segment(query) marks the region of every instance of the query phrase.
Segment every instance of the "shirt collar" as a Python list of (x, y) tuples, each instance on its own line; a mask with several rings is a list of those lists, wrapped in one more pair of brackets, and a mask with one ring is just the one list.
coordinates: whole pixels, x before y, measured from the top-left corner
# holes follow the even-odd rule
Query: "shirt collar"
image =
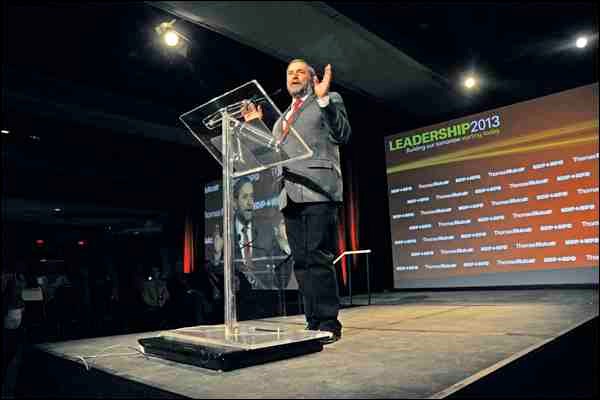
[[(310, 95), (310, 94), (311, 93), (307, 94), (302, 97), (301, 98), (303, 104), (306, 100)], [(292, 98), (291, 106), (289, 107), (293, 107), (293, 105), (295, 101), (295, 100), (296, 99)]]

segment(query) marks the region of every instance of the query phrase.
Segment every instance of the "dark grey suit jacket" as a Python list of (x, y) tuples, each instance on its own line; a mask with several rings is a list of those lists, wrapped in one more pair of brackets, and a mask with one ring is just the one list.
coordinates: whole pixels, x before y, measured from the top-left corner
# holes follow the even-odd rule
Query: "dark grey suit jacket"
[[(284, 209), (287, 203), (287, 195), (293, 201), (298, 203), (332, 201), (339, 202), (343, 201), (343, 184), (338, 145), (347, 143), (351, 134), (351, 130), (342, 97), (337, 92), (329, 92), (330, 103), (325, 109), (320, 107), (314, 94), (310, 94), (299, 110), (297, 116), (292, 125), (315, 154), (310, 158), (293, 162), (284, 166), (280, 172), (282, 181), (279, 203), (280, 210)], [(282, 144), (283, 151), (290, 155), (296, 154), (300, 143), (289, 136)], [(274, 124), (273, 133), (276, 138), (280, 137), (282, 126), (282, 117)], [(283, 112), (284, 116), (289, 111), (289, 107)]]

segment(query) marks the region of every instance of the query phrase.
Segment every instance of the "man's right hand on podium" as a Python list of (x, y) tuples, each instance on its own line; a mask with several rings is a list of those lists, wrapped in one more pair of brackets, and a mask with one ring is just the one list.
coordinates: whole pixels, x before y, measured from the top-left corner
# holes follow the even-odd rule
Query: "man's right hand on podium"
[(242, 107), (241, 112), (245, 122), (248, 122), (257, 119), (261, 119), (262, 121), (263, 115), (262, 109), (260, 105), (257, 106), (253, 104), (255, 103), (250, 102), (246, 102)]

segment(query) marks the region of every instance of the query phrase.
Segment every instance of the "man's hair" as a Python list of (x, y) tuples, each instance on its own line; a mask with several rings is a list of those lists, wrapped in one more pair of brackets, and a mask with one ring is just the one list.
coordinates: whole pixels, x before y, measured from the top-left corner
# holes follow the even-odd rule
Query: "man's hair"
[(288, 69), (290, 65), (295, 62), (301, 62), (307, 65), (307, 68), (309, 72), (311, 80), (316, 74), (314, 69), (306, 60), (299, 58), (298, 58), (291, 60), (288, 64)]
[(244, 184), (248, 183), (252, 184), (252, 182), (247, 176), (243, 176), (238, 179), (237, 180), (234, 184), (233, 189), (233, 195), (236, 202), (237, 202), (239, 193)]

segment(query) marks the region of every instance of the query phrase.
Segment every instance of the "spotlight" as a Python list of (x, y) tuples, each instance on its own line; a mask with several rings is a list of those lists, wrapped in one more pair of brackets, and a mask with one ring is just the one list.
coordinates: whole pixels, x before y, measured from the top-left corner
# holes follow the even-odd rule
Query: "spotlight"
[(470, 76), (466, 78), (463, 83), (466, 88), (468, 89), (472, 89), (476, 86), (477, 82), (475, 78), (472, 76)]
[(156, 33), (160, 36), (162, 36), (169, 31), (175, 30), (174, 29), (174, 25), (176, 21), (176, 19), (174, 19), (168, 22), (163, 22), (161, 23), (157, 26), (155, 28)]
[(185, 57), (187, 54), (190, 40), (184, 35), (179, 31), (175, 30), (175, 24), (176, 20), (174, 19), (168, 22), (163, 22), (154, 28), (157, 35), (158, 35), (162, 43), (174, 50), (178, 53)]
[(174, 31), (168, 31), (164, 36), (165, 43), (169, 46), (172, 47), (176, 46), (179, 42), (179, 38), (178, 34)]
[(586, 47), (588, 43), (588, 39), (584, 36), (580, 36), (582, 37), (577, 38), (576, 43), (575, 42), (576, 47), (581, 49), (582, 48)]

